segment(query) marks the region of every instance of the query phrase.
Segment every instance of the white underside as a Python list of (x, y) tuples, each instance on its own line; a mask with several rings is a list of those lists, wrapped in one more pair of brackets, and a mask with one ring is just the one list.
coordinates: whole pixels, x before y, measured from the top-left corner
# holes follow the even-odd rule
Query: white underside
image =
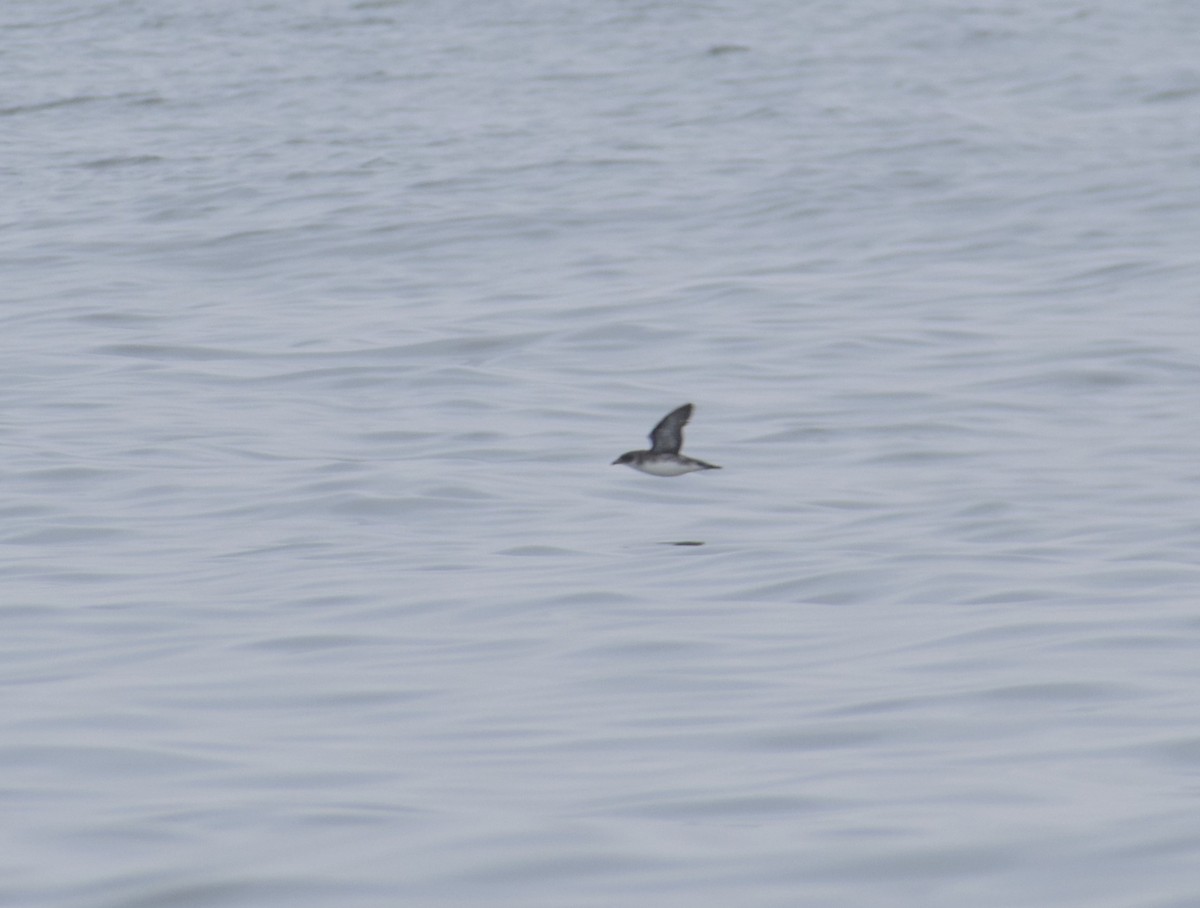
[(646, 464), (630, 464), (637, 470), (654, 476), (667, 477), (677, 476), (703, 469), (698, 466), (684, 463), (672, 462), (654, 462)]

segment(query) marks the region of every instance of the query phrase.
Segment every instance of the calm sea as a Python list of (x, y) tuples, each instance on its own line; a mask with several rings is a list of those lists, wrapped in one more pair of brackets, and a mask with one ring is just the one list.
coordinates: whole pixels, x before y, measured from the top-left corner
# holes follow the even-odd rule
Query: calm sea
[[(1200, 896), (1200, 5), (1182, 0), (1065, 2), (391, 0), (11, 0), (0, 12), (0, 476), (0, 904), (32, 908), (353, 908), (484, 905), (500, 908), (1038, 908), (1196, 908)], [(609, 465), (670, 409), (695, 402), (685, 450), (725, 469), (664, 480)]]

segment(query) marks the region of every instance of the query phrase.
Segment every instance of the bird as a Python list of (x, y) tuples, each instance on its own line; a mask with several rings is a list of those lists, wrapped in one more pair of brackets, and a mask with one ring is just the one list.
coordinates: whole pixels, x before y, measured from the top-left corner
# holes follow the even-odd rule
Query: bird
[(683, 441), (683, 427), (688, 423), (693, 411), (693, 406), (690, 402), (668, 413), (654, 428), (649, 435), (651, 450), (630, 451), (613, 460), (612, 465), (627, 465), (634, 469), (654, 476), (671, 477), (702, 470), (722, 469), (721, 467), (679, 454)]

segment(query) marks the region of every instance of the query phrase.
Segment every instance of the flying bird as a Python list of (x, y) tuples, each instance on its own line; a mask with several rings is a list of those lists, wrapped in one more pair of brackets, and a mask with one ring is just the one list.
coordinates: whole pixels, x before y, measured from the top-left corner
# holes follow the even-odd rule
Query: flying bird
[(683, 427), (688, 423), (693, 411), (693, 405), (688, 403), (672, 411), (659, 422), (650, 433), (651, 449), (647, 450), (629, 451), (613, 461), (613, 465), (622, 464), (651, 475), (666, 477), (677, 476), (696, 471), (717, 469), (721, 467), (679, 454), (683, 441)]

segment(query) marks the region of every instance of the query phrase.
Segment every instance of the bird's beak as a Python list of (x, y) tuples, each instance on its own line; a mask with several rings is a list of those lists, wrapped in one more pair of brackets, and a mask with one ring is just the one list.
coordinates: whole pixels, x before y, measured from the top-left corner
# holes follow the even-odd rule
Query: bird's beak
[(620, 463), (620, 458), (617, 458), (619, 459), (613, 461), (610, 465), (616, 465)]

